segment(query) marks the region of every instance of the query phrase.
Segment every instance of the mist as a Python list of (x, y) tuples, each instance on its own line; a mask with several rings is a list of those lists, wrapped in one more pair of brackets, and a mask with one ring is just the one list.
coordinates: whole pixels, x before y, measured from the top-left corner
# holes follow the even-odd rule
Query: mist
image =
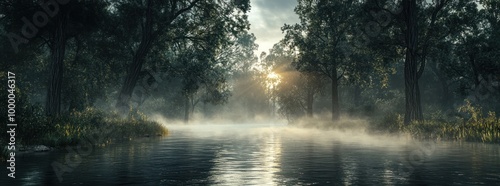
[(0, 137), (0, 159), (6, 166), (0, 185), (339, 185), (473, 185), (478, 184), (493, 185), (499, 183), (500, 103), (500, 33), (500, 4), (494, 0), (464, 1), (371, 0), (367, 1), (249, 0), (171, 0), (69, 1), (42, 0), (38, 1), (7, 1), (0, 4), (0, 50), (3, 58), (0, 67), (0, 82), (4, 83), (0, 91), (0, 118), (5, 137)]

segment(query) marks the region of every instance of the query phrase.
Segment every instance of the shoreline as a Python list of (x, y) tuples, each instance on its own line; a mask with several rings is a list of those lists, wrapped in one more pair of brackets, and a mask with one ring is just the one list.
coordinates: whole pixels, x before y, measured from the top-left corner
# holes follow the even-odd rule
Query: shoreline
[[(66, 148), (71, 147), (70, 148), (79, 146), (79, 144), (52, 146), (43, 144), (33, 145), (26, 145), (20, 144), (16, 146), (16, 150), (12, 151), (7, 150), (6, 146), (2, 147), (2, 153), (0, 154), (0, 158), (1, 164), (5, 164), (8, 156), (8, 153), (13, 152), (15, 153), (16, 157), (21, 156), (34, 154), (41, 153), (48, 153), (57, 151), (61, 150), (62, 152)], [(161, 135), (161, 134), (150, 135), (150, 134), (143, 135), (132, 137), (125, 137), (121, 139), (117, 139), (111, 140), (106, 143), (102, 143), (94, 144), (90, 143), (92, 147), (105, 147), (114, 144), (129, 142), (135, 140), (147, 139), (160, 138), (168, 136), (168, 134)]]

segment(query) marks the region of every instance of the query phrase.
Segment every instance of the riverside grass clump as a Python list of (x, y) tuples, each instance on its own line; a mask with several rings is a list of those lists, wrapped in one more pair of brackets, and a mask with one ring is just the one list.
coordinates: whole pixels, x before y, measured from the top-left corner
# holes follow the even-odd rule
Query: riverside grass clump
[[(128, 140), (138, 137), (144, 137), (165, 135), (169, 132), (166, 128), (157, 122), (149, 121), (145, 115), (137, 111), (131, 111), (128, 115), (124, 117), (112, 112), (108, 113), (98, 109), (92, 108), (87, 108), (81, 111), (74, 111), (66, 115), (56, 118), (50, 118), (43, 115), (43, 110), (33, 107), (30, 115), (25, 115), (20, 119), (16, 135), (16, 146), (44, 145), (57, 148), (69, 145), (76, 145), (80, 143), (89, 141), (96, 145), (104, 145), (116, 141)], [(2, 146), (1, 151), (0, 159), (5, 158), (6, 149)]]
[[(149, 120), (145, 115), (137, 111), (131, 111), (127, 117), (123, 117), (116, 113), (106, 113), (100, 110), (93, 108), (88, 108), (83, 111), (78, 111), (72, 112), (69, 116), (63, 117), (49, 121), (52, 130), (50, 131), (40, 139), (43, 144), (54, 146), (75, 145), (82, 142), (84, 140), (89, 140), (98, 144), (105, 144), (114, 141), (128, 140), (135, 137), (154, 136), (166, 135), (169, 131), (160, 124)], [(27, 144), (41, 143), (37, 141), (28, 141)]]
[(397, 132), (409, 135), (414, 138), (419, 139), (447, 140), (477, 142), (494, 143), (500, 143), (500, 121), (494, 112), (487, 112), (485, 115), (482, 109), (483, 108), (472, 105), (470, 101), (466, 101), (464, 105), (457, 109), (461, 116), (452, 120), (434, 119), (430, 119), (419, 122), (414, 122), (410, 124), (406, 125), (403, 122), (403, 116), (396, 114), (389, 115), (376, 123), (375, 126), (376, 130), (384, 130), (393, 133)]

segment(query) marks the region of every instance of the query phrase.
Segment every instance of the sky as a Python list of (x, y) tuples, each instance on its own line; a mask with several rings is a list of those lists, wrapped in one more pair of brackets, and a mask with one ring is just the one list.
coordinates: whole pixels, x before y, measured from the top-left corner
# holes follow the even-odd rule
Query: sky
[(259, 57), (262, 52), (268, 53), (269, 49), (271, 49), (273, 45), (281, 40), (284, 36), (280, 28), (285, 24), (294, 24), (299, 22), (298, 16), (294, 13), (294, 9), (297, 4), (297, 0), (251, 0), (251, 10), (248, 17), (251, 25), (250, 28), (250, 32), (255, 34), (256, 38), (256, 42), (259, 46), (258, 50), (256, 53)]

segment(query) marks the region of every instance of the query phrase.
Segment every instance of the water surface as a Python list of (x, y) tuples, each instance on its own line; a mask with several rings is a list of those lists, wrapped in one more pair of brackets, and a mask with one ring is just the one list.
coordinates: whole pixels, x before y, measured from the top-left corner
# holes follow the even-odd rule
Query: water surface
[[(399, 137), (368, 136), (361, 131), (325, 131), (313, 129), (300, 129), (282, 125), (264, 124), (262, 125), (205, 125), (169, 126), (170, 135), (165, 137), (140, 139), (129, 142), (114, 144), (104, 148), (83, 148), (44, 153), (29, 154), (17, 158), (16, 173), (16, 180), (8, 178), (5, 169), (0, 181), (0, 185), (450, 185), (494, 185), (500, 183), (500, 146), (493, 144), (446, 142), (417, 142)], [(60, 169), (54, 172), (54, 165)]]

